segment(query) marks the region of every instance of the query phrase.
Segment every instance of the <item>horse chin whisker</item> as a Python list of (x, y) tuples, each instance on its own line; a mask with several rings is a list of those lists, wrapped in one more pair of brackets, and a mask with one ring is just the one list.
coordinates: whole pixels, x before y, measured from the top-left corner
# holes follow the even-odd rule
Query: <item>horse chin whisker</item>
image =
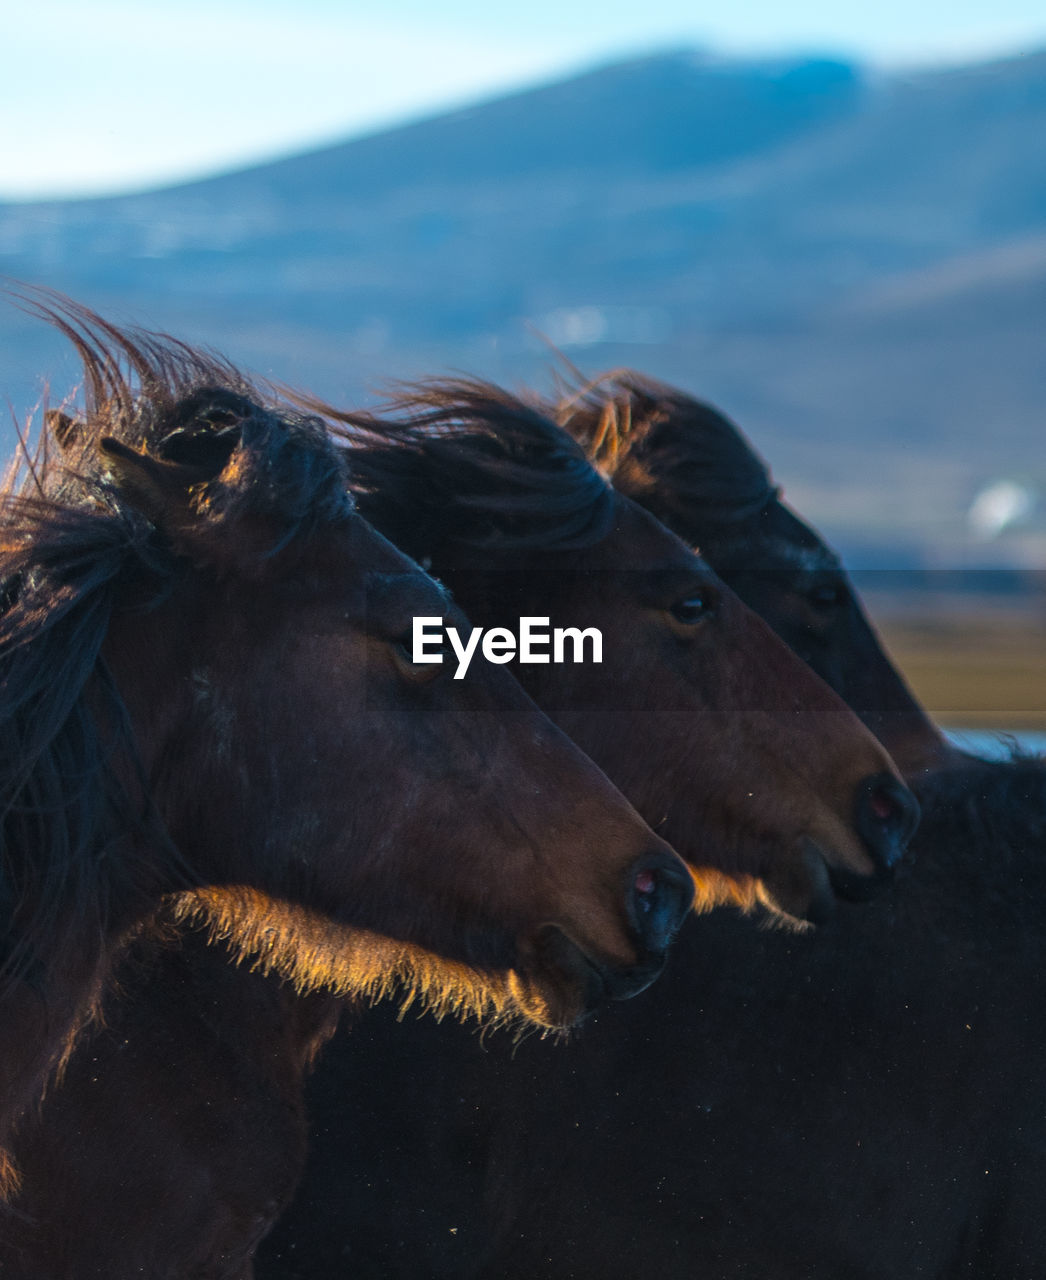
[(12, 1200), (20, 1189), (22, 1180), (20, 1172), (8, 1152), (0, 1148), (0, 1204)]
[(805, 840), (799, 865), (785, 872), (783, 867), (775, 878), (766, 877), (758, 882), (758, 897), (763, 906), (776, 916), (781, 926), (801, 932), (827, 922), (834, 915), (838, 899), (833, 879), (832, 868), (821, 849), (811, 840)]
[(761, 896), (759, 882), (754, 876), (733, 872), (726, 872), (715, 867), (689, 866), (695, 889), (693, 912), (703, 914), (722, 906), (732, 906), (747, 914), (755, 910), (764, 900)]
[(507, 1027), (528, 1022), (531, 1011), (517, 997), (513, 971), (485, 971), (435, 954), (415, 944), (388, 938), (373, 932), (343, 924), (245, 887), (187, 892), (173, 901), (171, 909), (176, 923), (204, 928), (211, 942), (228, 948), (235, 962), (282, 979), (303, 995), (320, 990), (372, 1004), (387, 998), (399, 1002), (401, 1018), (415, 1008), (440, 1020), (450, 1017), (463, 1021), (474, 1019), (484, 1028)]
[(765, 932), (781, 932), (798, 935), (811, 933), (818, 927), (815, 923), (784, 908), (765, 887), (760, 886), (759, 901), (763, 908), (758, 921), (758, 928)]

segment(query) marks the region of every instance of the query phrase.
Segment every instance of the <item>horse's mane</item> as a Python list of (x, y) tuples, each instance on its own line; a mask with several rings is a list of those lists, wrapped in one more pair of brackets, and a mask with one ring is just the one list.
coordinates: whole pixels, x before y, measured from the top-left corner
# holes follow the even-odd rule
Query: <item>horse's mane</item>
[(407, 552), (422, 560), (467, 548), (514, 552), (571, 550), (597, 544), (611, 529), (614, 499), (611, 489), (574, 440), (538, 408), (489, 383), (465, 379), (424, 382), (407, 386), (378, 413), (338, 412), (311, 400), (302, 403), (337, 419), (350, 453), (350, 483), (360, 512)]
[(732, 525), (757, 514), (778, 496), (767, 467), (734, 423), (709, 404), (629, 370), (616, 370), (566, 388), (551, 412), (555, 418), (585, 449), (588, 456), (618, 490), (638, 500), (671, 527), (677, 527), (679, 515), (699, 510), (704, 523)]
[(112, 468), (100, 446), (107, 440), (193, 471), (202, 481), (188, 491), (194, 522), (219, 534), (244, 516), (261, 515), (275, 528), (276, 543), (257, 552), (262, 558), (311, 524), (343, 516), (349, 509), (342, 458), (320, 421), (259, 392), (227, 361), (161, 334), (118, 328), (56, 294), (28, 289), (13, 296), (23, 308), (52, 324), (74, 345), (83, 366), (83, 406), (72, 414), (50, 412), (34, 446), (26, 441), (0, 492), (0, 991), (17, 979), (36, 983), (67, 941), (87, 929), (102, 934), (111, 892), (134, 885), (137, 870), (129, 860), (133, 832), (148, 829), (152, 857), (178, 858), (151, 812), (143, 782), (132, 801), (116, 776), (141, 779), (122, 701), (101, 654), (114, 610), (147, 607), (163, 598), (187, 565)]

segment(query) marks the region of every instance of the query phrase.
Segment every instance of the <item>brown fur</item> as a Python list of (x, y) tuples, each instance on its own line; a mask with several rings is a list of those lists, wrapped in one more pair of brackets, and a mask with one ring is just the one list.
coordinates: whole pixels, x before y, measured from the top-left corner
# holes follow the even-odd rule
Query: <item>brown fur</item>
[[(347, 947), (356, 930), (393, 939), (380, 959), (434, 991), (445, 979), (448, 1003), (559, 1026), (571, 1023), (590, 1003), (594, 980), (635, 990), (660, 966), (629, 919), (632, 868), (645, 857), (670, 878), (679, 864), (599, 773), (528, 701), (508, 675), (488, 666), (463, 683), (440, 679), (421, 686), (397, 655), (403, 613), (436, 611), (465, 626), (435, 584), (358, 517), (346, 492), (345, 460), (320, 420), (257, 392), (224, 361), (156, 334), (124, 332), (55, 295), (25, 301), (70, 339), (82, 357), (87, 399), (72, 441), (63, 421), (64, 452), (43, 443), (21, 481), (12, 478), (0, 510), (0, 818), (0, 1041), (0, 1148), (91, 1019), (119, 950), (171, 894), (201, 890), (228, 920), (245, 945), (268, 935), (246, 905), (284, 901), (328, 919)], [(273, 963), (293, 972), (310, 941), (278, 918)], [(332, 961), (315, 979), (338, 983), (346, 972)]]
[[(671, 616), (671, 605), (695, 588), (719, 591), (704, 565), (644, 513), (613, 494), (561, 431), (541, 416), (518, 411), (511, 397), (493, 393), (468, 401), (475, 421), (462, 422), (461, 397), (439, 404), (426, 432), (375, 421), (355, 427), (349, 454), (360, 498), (408, 530), (431, 530), (432, 542), (414, 549), (433, 558), (483, 622), (513, 621), (521, 613), (553, 614), (554, 624), (602, 625), (606, 637), (604, 666), (543, 668), (531, 686), (540, 701), (602, 756), (661, 830), (672, 831), (690, 856), (703, 905), (724, 899), (752, 903), (770, 880), (779, 902), (800, 913), (810, 907), (804, 837), (822, 831), (830, 856), (863, 858), (852, 821), (853, 791), (867, 773), (889, 768), (885, 758), (856, 725), (728, 594), (709, 626), (683, 627)], [(301, 987), (311, 987), (318, 972), (347, 986), (368, 986), (387, 961), (373, 964), (372, 937), (355, 950), (331, 946), (330, 926), (318, 924), (305, 937), (298, 918), (253, 908), (254, 889), (216, 903), (205, 895), (181, 900), (180, 911), (201, 908), (219, 933), (238, 936), (252, 957), (285, 952), (285, 929), (294, 936), (299, 967), (289, 969)], [(184, 1238), (216, 1240), (229, 1203), (241, 1204), (259, 1195), (253, 1175), (277, 1139), (264, 1125), (252, 1139), (266, 1148), (255, 1157), (250, 1136), (241, 1136), (241, 1166), (230, 1174), (207, 1142), (197, 1143), (187, 1167), (203, 1178), (220, 1166), (230, 1180)], [(122, 1005), (112, 1036), (94, 1042), (111, 1114), (121, 1114), (120, 1073), (104, 1066), (119, 1055), (119, 1033), (135, 1041), (164, 998), (162, 982), (146, 991), (144, 1008)], [(840, 792), (827, 806), (818, 793), (820, 780), (779, 768), (763, 738), (812, 760), (829, 743)], [(100, 1233), (84, 1229), (115, 1275), (132, 1274), (138, 1258)], [(41, 1213), (54, 1235), (64, 1236), (58, 1192), (80, 1205), (79, 1187), (64, 1180)], [(187, 1207), (179, 1187), (185, 1176), (180, 1165), (169, 1182), (171, 1203), (161, 1218), (165, 1232)], [(62, 1146), (53, 1124), (45, 1124), (33, 1145), (34, 1168), (47, 1168), (46, 1153)], [(88, 1070), (79, 1054), (63, 1105), (75, 1111), (77, 1093), (88, 1088)], [(187, 1079), (168, 1093), (172, 1108), (188, 1106), (198, 1085)], [(170, 1016), (183, 1018), (187, 1046), (196, 1043), (199, 1014), (187, 1009)], [(164, 1080), (168, 1065), (148, 1058), (137, 1067), (151, 1079)], [(215, 1117), (236, 1106), (210, 1085), (207, 1091)], [(578, 812), (575, 833), (595, 836), (599, 818)], [(562, 871), (535, 863), (532, 873), (555, 883)], [(437, 992), (437, 1009), (455, 1004), (454, 989)], [(255, 1029), (261, 1047), (277, 1041), (262, 1023)], [(408, 971), (416, 976), (420, 953), (415, 946), (407, 957)], [(809, 702), (797, 717), (793, 698), (806, 688)], [(202, 950), (195, 965), (214, 966), (215, 950)], [(543, 791), (548, 777), (532, 767), (529, 777)], [(238, 1089), (257, 1077), (246, 1061)], [(255, 1237), (243, 1227), (239, 1248), (249, 1250)], [(279, 1089), (271, 1104), (279, 1114), (286, 1101)], [(29, 1190), (38, 1193), (48, 1180), (40, 1173)], [(284, 1192), (276, 1178), (269, 1184), (274, 1200)], [(258, 932), (244, 925), (251, 917), (265, 922)], [(644, 595), (652, 580), (660, 596)], [(290, 1141), (288, 1163), (298, 1154)]]
[[(862, 838), (854, 829), (858, 790), (870, 776), (892, 774), (893, 763), (855, 718), (713, 574), (707, 565), (629, 497), (611, 488), (575, 441), (538, 408), (486, 383), (425, 382), (393, 403), (389, 415), (343, 414), (355, 498), (365, 515), (448, 584), (478, 624), (513, 626), (520, 615), (550, 616), (552, 626), (597, 626), (604, 635), (604, 664), (577, 667), (567, 674), (551, 665), (512, 668), (539, 703), (589, 754), (696, 870), (700, 904), (768, 902), (798, 918), (830, 910), (831, 891), (818, 859), (868, 877), (875, 873)], [(708, 607), (693, 625), (681, 624), (672, 610), (690, 596), (703, 597)]]
[(770, 620), (776, 631), (818, 675), (838, 691), (884, 744), (907, 777), (917, 779), (927, 771), (957, 763), (957, 757), (923, 711), (884, 652), (839, 561), (822, 540), (787, 507), (766, 466), (736, 425), (711, 405), (631, 371), (620, 369), (568, 389), (551, 412), (582, 445), (600, 472), (704, 554), (716, 571), (754, 610)]

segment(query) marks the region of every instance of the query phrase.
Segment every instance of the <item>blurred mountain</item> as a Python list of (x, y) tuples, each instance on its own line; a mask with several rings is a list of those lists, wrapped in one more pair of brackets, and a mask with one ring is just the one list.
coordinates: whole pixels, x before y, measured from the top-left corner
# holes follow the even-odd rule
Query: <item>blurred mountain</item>
[(830, 60), (784, 61), (750, 66), (687, 51), (599, 68), (574, 78), (313, 153), (200, 184), (211, 195), (343, 199), (436, 183), (543, 179), (555, 174), (636, 176), (676, 171), (730, 161), (760, 152), (850, 110), (859, 99), (860, 79), (853, 66)]
[[(984, 484), (1010, 477), (1046, 493), (1046, 461), (1040, 443), (1046, 393), (1046, 54), (907, 76), (874, 75), (828, 58), (740, 62), (680, 51), (635, 60), (343, 145), (172, 189), (111, 199), (0, 206), (0, 271), (67, 291), (107, 312), (218, 345), (253, 369), (342, 400), (358, 400), (383, 380), (455, 367), (505, 380), (547, 382), (550, 358), (537, 329), (589, 372), (620, 363), (634, 364), (716, 401), (747, 427), (793, 495), (866, 564), (1043, 562), (1046, 535), (1033, 518), (989, 545), (972, 537), (965, 516)], [(32, 402), (43, 373), (63, 388), (70, 368), (53, 339), (10, 309), (0, 309), (0, 383), (18, 410)]]

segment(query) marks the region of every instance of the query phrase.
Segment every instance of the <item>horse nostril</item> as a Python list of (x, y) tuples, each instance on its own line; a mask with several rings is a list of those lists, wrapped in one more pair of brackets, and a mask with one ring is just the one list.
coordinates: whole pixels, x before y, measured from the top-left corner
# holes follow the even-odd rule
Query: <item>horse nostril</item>
[(896, 813), (896, 805), (892, 796), (881, 787), (873, 792), (870, 798), (870, 803), (873, 814), (878, 818), (884, 821)]
[(918, 823), (919, 817), (919, 806), (912, 793), (890, 774), (870, 778), (861, 791), (858, 802), (858, 828), (869, 848), (880, 874), (891, 873), (904, 851)]
[(670, 944), (692, 904), (694, 888), (692, 879), (683, 864), (673, 856), (656, 855), (653, 859), (647, 858), (632, 877), (632, 890), (629, 899), (631, 921), (646, 950), (652, 953), (662, 953)]
[(657, 886), (656, 878), (653, 872), (649, 870), (644, 870), (637, 875), (634, 884), (635, 891), (640, 896), (642, 909), (649, 909), (650, 903), (645, 900), (653, 894)]

